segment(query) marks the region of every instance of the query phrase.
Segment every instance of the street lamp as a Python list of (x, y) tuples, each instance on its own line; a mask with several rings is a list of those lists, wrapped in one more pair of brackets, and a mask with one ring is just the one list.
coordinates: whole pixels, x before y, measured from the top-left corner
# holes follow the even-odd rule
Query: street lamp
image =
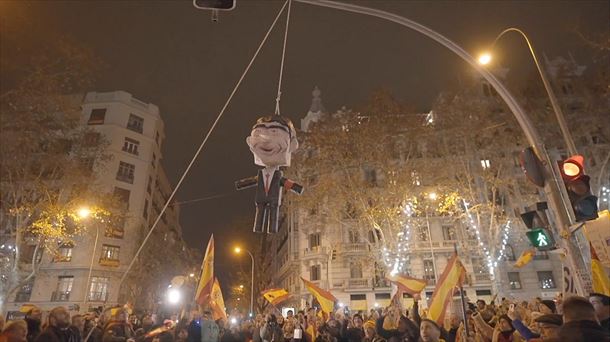
[[(538, 72), (540, 76), (550, 101), (557, 119), (566, 145), (571, 156), (578, 154), (574, 143), (566, 123), (565, 117), (550, 84), (550, 83), (538, 60), (532, 45), (526, 34), (520, 29), (511, 27), (504, 30), (496, 37), (491, 46), (491, 50), (492, 52), (498, 40), (506, 33), (511, 32), (517, 32), (525, 39)], [(488, 52), (481, 54), (478, 60), (481, 65), (486, 65), (490, 63), (492, 59), (492, 55)]]
[(81, 219), (85, 219), (89, 217), (91, 213), (91, 210), (87, 207), (82, 207), (78, 209), (77, 214)]
[(167, 292), (167, 299), (170, 304), (176, 304), (180, 302), (181, 298), (181, 294), (179, 290), (174, 288), (170, 288)]
[[(250, 315), (254, 314), (253, 313), (253, 302), (254, 282), (254, 265), (255, 263), (254, 258), (251, 252), (245, 249), (243, 249), (238, 246), (234, 248), (234, 252), (237, 254), (241, 254), (242, 250), (246, 252), (247, 252), (251, 259), (251, 288), (250, 311)], [(241, 285), (240, 288), (243, 288), (243, 285)]]

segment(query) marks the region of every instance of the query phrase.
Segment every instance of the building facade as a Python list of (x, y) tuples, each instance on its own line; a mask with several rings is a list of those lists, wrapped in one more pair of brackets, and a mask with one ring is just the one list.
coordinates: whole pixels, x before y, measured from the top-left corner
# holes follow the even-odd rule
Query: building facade
[[(401, 273), (427, 281), (428, 285), (424, 291), (426, 299), (430, 299), (436, 283), (456, 248), (468, 274), (464, 288), (466, 297), (472, 302), (478, 299), (491, 300), (494, 296), (526, 300), (537, 297), (552, 299), (563, 291), (563, 266), (558, 252), (537, 252), (530, 263), (520, 269), (513, 265), (522, 253), (532, 248), (525, 235), (526, 229), (519, 216), (541, 198), (541, 190), (529, 184), (523, 173), (519, 160), (520, 149), (511, 148), (489, 152), (472, 146), (471, 150), (463, 154), (472, 171), (477, 196), (487, 198), (489, 190), (482, 180), (487, 170), (497, 163), (502, 163), (502, 177), (518, 180), (509, 193), (498, 193), (501, 204), (497, 207), (509, 219), (493, 232), (485, 228), (489, 221), (470, 221), (468, 217), (458, 219), (431, 213), (410, 218), (406, 228), (395, 236), (384, 236), (359, 220), (344, 216), (340, 221), (325, 216), (323, 212), (300, 207), (298, 201), (287, 196), (284, 223), (277, 235), (273, 236), (270, 248), (273, 252), (273, 287), (283, 287), (292, 294), (291, 299), (282, 305), (286, 307), (303, 308), (312, 303), (312, 298), (302, 285), (301, 278), (311, 281), (335, 295), (342, 306), (364, 311), (389, 304), (393, 290), (385, 278), (399, 264)], [(584, 84), (584, 67), (560, 58), (547, 63), (569, 122), (576, 128), (578, 120), (586, 120), (586, 127), (573, 130), (573, 137), (589, 164), (588, 173), (600, 184), (591, 184), (602, 189), (610, 183), (608, 163), (610, 133), (600, 120), (603, 114), (582, 113), (587, 108), (601, 105), (608, 107), (608, 99), (589, 92)], [(487, 114), (512, 119), (500, 98), (485, 80), (476, 77), (466, 95)], [(555, 121), (538, 117), (547, 147), (559, 158), (567, 157)], [(321, 92), (316, 87), (310, 110), (301, 121), (301, 134), (306, 134), (327, 116), (321, 101)], [(416, 157), (426, 162), (432, 161), (439, 165), (448, 165), (449, 161), (436, 160), (431, 147), (422, 142)], [(535, 112), (548, 104), (546, 94), (538, 93), (527, 98), (528, 111)], [(443, 114), (430, 112), (422, 115), (430, 123)], [(398, 246), (399, 255), (386, 256), (388, 245)], [(321, 195), (322, 206), (333, 202), (333, 195)], [(498, 77), (507, 78), (508, 69), (496, 70)], [(412, 299), (404, 294), (404, 305), (409, 308)], [(364, 169), (362, 177), (371, 179), (371, 170)], [(600, 210), (608, 206), (600, 197)], [(453, 308), (459, 307), (459, 297), (455, 297)], [(382, 172), (378, 172), (374, 179), (384, 178)], [(344, 181), (336, 174), (338, 187)], [(445, 139), (439, 132), (435, 142)], [(395, 156), (387, 156), (391, 159), (400, 159)]]
[[(108, 162), (87, 161), (101, 190), (112, 194), (124, 211), (121, 219), (110, 222), (90, 222), (85, 234), (75, 238), (74, 245), (60, 245), (58, 255), (42, 254), (39, 269), (34, 278), (19, 290), (8, 304), (7, 311), (16, 310), (24, 303), (34, 304), (46, 310), (59, 305), (66, 306), (72, 310), (81, 311), (104, 305), (124, 304), (128, 300), (134, 301), (134, 295), (121, 288), (120, 281), (146, 233), (168, 198), (172, 188), (160, 162), (162, 158), (161, 146), (165, 138), (163, 121), (157, 106), (141, 101), (124, 91), (101, 93), (93, 92), (87, 93), (82, 104), (82, 124), (91, 129), (87, 138), (96, 141), (103, 139), (108, 143), (106, 150), (110, 158)], [(155, 239), (165, 239), (166, 248), (179, 254), (186, 252), (179, 222), (179, 207), (174, 202), (165, 213), (156, 229), (158, 233), (148, 242), (153, 244)]]

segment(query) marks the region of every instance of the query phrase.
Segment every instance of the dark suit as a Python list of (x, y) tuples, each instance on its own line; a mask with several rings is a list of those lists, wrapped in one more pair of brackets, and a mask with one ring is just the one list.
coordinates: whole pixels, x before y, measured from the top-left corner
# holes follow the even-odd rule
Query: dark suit
[(278, 231), (279, 209), (281, 202), (282, 193), (281, 189), (282, 185), (281, 182), (283, 173), (279, 170), (274, 171), (267, 188), (265, 186), (263, 170), (259, 170), (257, 178), (257, 190), (255, 198), (256, 212), (254, 227), (254, 232), (262, 233), (266, 230), (269, 233), (275, 233)]

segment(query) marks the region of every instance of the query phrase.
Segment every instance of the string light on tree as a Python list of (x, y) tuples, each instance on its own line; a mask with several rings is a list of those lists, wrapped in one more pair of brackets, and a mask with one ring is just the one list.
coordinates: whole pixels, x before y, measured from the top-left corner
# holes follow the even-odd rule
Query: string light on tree
[(469, 208), (468, 204), (464, 199), (463, 201), (464, 207), (471, 227), (474, 228), (478, 244), (479, 244), (487, 262), (487, 266), (490, 274), (493, 280), (495, 274), (494, 267), (494, 263), (489, 250), (487, 248), (483, 242), (481, 236), (480, 231), (471, 214)]

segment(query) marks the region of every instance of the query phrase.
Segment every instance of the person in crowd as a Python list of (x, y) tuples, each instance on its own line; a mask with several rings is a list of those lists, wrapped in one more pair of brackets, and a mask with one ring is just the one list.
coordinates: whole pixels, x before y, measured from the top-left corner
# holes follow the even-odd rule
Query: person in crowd
[(360, 314), (356, 313), (352, 317), (350, 326), (348, 326), (347, 321), (343, 324), (344, 334), (344, 339), (349, 342), (360, 342), (364, 339), (365, 335), (364, 326), (364, 320)]
[(366, 342), (385, 342), (385, 339), (378, 335), (376, 328), (375, 323), (376, 322), (368, 320), (370, 321), (365, 322), (363, 326), (363, 327), (365, 334), (363, 341)]
[(35, 342), (79, 342), (77, 337), (70, 328), (70, 319), (68, 311), (63, 307), (55, 307), (50, 311), (48, 319), (48, 325), (38, 336), (35, 340)]
[(385, 329), (383, 325), (386, 318), (383, 314), (376, 322), (377, 334), (385, 339), (389, 341), (411, 341), (413, 342), (418, 340), (420, 335), (419, 330), (417, 325), (405, 316), (399, 315), (398, 323), (396, 329)]
[(534, 322), (538, 325), (540, 333), (538, 337), (528, 338), (527, 339), (528, 342), (552, 342), (559, 341), (559, 331), (563, 322), (562, 316), (558, 314), (545, 314), (547, 315), (542, 315), (534, 319)]
[(70, 328), (75, 336), (77, 336), (77, 340), (80, 341), (84, 338), (83, 334), (84, 328), (84, 323), (83, 316), (78, 314), (73, 316), (71, 320), (72, 324), (71, 324)]
[(27, 341), (32, 342), (36, 339), (41, 332), (41, 328), (42, 312), (38, 307), (34, 307), (26, 313), (25, 320), (28, 326), (28, 332)]
[(551, 300), (541, 300), (538, 307), (538, 311), (543, 314), (548, 314), (557, 313), (556, 306), (555, 302)]
[(445, 337), (447, 342), (455, 342), (456, 340), (457, 335), (461, 320), (457, 314), (451, 314), (449, 321), (450, 327), (449, 326), (449, 331), (446, 332)]
[(201, 342), (218, 342), (220, 335), (220, 330), (218, 324), (212, 319), (212, 315), (210, 311), (204, 311), (203, 316), (201, 322)]
[(444, 340), (440, 338), (441, 334), (441, 327), (435, 322), (431, 320), (427, 319), (422, 319), (420, 325), (420, 340), (423, 342), (443, 342)]
[(108, 323), (104, 328), (104, 332), (102, 338), (102, 342), (118, 342), (135, 341), (135, 335), (128, 322), (127, 319), (128, 318), (127, 313), (124, 309), (117, 309), (117, 310)]
[(610, 334), (610, 297), (606, 295), (598, 293), (591, 293), (589, 297), (589, 302), (594, 306), (596, 316), (602, 327)]
[(484, 338), (493, 342), (512, 342), (523, 341), (519, 334), (516, 331), (512, 323), (512, 319), (507, 315), (501, 315), (498, 319), (495, 327), (491, 327), (483, 318), (479, 311), (471, 315), (474, 319), (476, 329)]
[(476, 303), (476, 311), (480, 314), (482, 318), (485, 322), (489, 322), (494, 316), (494, 312), (488, 307), (485, 300), (481, 299), (478, 299)]
[(610, 334), (602, 328), (598, 321), (593, 305), (586, 298), (578, 296), (572, 296), (564, 300), (563, 305), (563, 324), (559, 332), (559, 338), (561, 341), (580, 342), (606, 342), (610, 341)]
[(4, 326), (1, 334), (0, 335), (0, 342), (27, 342), (27, 337), (28, 329), (27, 324), (25, 320), (16, 320), (14, 321), (10, 321)]
[(291, 340), (294, 336), (295, 325), (295, 321), (294, 317), (287, 317), (282, 328), (283, 332), (284, 342), (290, 342)]
[(260, 330), (260, 335), (263, 342), (274, 342), (283, 341), (283, 332), (281, 328), (278, 324), (276, 316), (273, 314), (269, 314), (266, 319), (266, 323)]
[[(87, 332), (86, 341), (83, 342), (102, 342), (104, 330), (105, 325), (107, 321), (105, 313), (101, 313), (97, 318), (97, 322), (95, 315), (92, 316), (91, 323), (91, 333)], [(87, 335), (89, 338), (87, 339)]]
[[(188, 334), (187, 338), (187, 342), (201, 342), (201, 315), (199, 310), (192, 310), (191, 314), (191, 318), (187, 328), (187, 332)], [(144, 318), (142, 321), (144, 325)]]

